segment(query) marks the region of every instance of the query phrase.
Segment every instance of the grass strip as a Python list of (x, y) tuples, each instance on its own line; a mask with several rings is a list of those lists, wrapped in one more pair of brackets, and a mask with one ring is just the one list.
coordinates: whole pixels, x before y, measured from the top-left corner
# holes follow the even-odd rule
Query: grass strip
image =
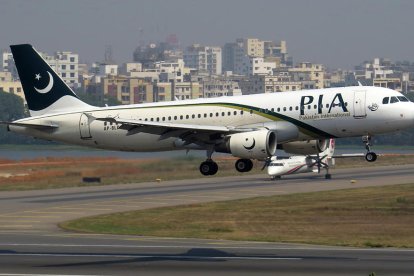
[(253, 198), (248, 199), (160, 208), (96, 216), (65, 222), (60, 225), (63, 229), (82, 232), (188, 238), (196, 238), (299, 243), (333, 245), (365, 247), (391, 247), (410, 248), (414, 247), (414, 184), (397, 185), (295, 194)]

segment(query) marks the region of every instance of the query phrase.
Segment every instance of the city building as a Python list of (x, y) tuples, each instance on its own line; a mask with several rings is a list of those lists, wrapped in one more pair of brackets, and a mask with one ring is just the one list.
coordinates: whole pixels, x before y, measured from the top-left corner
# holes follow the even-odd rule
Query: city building
[(206, 46), (202, 46), (199, 44), (194, 44), (185, 49), (183, 57), (184, 57), (184, 62), (187, 67), (193, 68), (201, 72), (206, 72), (212, 75), (220, 75), (222, 71), (222, 51), (220, 47)]
[(289, 72), (294, 75), (296, 74), (298, 77), (298, 81), (310, 80), (315, 82), (315, 87), (313, 88), (320, 89), (324, 88), (324, 66), (321, 64), (315, 64), (308, 62), (301, 62), (294, 67), (288, 69)]
[(211, 76), (200, 79), (200, 93), (203, 98), (219, 97), (224, 96), (236, 96), (242, 94), (239, 85), (238, 81), (233, 80), (233, 79), (222, 76)]
[(296, 91), (302, 89), (302, 81), (296, 81), (292, 80), (291, 76), (283, 74), (280, 75), (254, 75), (250, 77), (240, 81), (240, 87), (243, 95), (265, 93), (281, 92), (290, 91)]
[(223, 47), (222, 61), (223, 72), (230, 71), (236, 74), (244, 74), (243, 71), (247, 65), (246, 58), (264, 58), (264, 62), (270, 62), (275, 63), (277, 67), (282, 66), (292, 66), (292, 58), (288, 56), (287, 51), (286, 41), (282, 41), (278, 44), (272, 41), (264, 41), (254, 38), (238, 38), (236, 42), (226, 43)]

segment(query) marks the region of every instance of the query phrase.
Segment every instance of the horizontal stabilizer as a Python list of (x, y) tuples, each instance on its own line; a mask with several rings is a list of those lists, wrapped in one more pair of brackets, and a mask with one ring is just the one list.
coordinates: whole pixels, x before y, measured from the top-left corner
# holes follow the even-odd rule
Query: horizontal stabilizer
[(26, 123), (10, 122), (0, 121), (0, 124), (11, 126), (16, 126), (32, 128), (41, 129), (55, 129), (59, 127), (58, 125), (54, 124), (34, 124)]

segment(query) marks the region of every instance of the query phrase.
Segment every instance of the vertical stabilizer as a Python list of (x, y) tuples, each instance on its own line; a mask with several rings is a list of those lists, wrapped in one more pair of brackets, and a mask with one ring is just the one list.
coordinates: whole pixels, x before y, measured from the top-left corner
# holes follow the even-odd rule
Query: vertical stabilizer
[(26, 100), (31, 116), (42, 115), (48, 113), (86, 109), (91, 107), (89, 105), (81, 101), (76, 95), (56, 73), (30, 44), (22, 44), (10, 46), (13, 56), (23, 88)]

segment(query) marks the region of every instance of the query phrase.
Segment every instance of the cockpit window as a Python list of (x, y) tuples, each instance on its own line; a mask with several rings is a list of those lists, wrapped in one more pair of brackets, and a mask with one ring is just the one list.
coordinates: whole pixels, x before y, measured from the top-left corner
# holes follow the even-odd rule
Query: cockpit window
[(398, 96), (397, 98), (402, 102), (409, 102), (409, 101), (406, 97), (402, 96)]
[(390, 100), (391, 105), (393, 103), (399, 102), (400, 101), (396, 98), (398, 97), (393, 97), (395, 96), (391, 97), (391, 102)]
[(384, 98), (382, 103), (384, 104), (388, 104), (389, 100), (389, 97), (386, 97)]

